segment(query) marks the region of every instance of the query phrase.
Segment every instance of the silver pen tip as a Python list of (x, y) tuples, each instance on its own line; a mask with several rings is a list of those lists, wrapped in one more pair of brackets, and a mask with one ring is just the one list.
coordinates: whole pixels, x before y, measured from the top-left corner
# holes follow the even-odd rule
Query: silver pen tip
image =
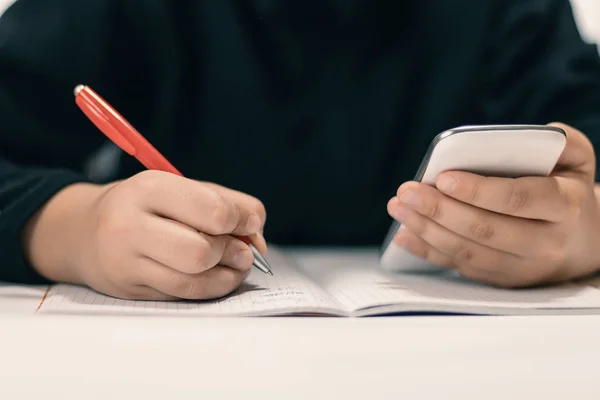
[(84, 85), (77, 85), (74, 90), (74, 95), (76, 96), (84, 89)]
[(257, 268), (259, 268), (262, 272), (273, 275), (272, 274), (271, 269), (269, 264), (263, 259), (265, 258), (259, 258), (255, 257), (254, 264)]
[(273, 275), (271, 271), (271, 267), (267, 261), (258, 250), (254, 245), (249, 245), (250, 249), (251, 249), (254, 256), (254, 265), (258, 267), (263, 272), (268, 274)]

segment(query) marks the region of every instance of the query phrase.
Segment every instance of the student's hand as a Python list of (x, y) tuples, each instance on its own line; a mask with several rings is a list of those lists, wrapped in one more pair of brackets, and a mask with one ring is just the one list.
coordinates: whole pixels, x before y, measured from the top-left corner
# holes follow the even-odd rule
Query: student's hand
[[(185, 299), (209, 299), (224, 296), (237, 288), (249, 273), (253, 260), (252, 252), (246, 244), (231, 235), (248, 235), (263, 254), (267, 250), (262, 234), (266, 216), (262, 203), (251, 196), (213, 184), (200, 182), (157, 171), (145, 171), (129, 179), (103, 187), (82, 186), (65, 189), (64, 193), (59, 193), (47, 208), (32, 224), (28, 241), (30, 257), (40, 272), (50, 279), (85, 284), (100, 292), (120, 298), (158, 300)], [(58, 265), (60, 258), (47, 253), (61, 246), (72, 254), (62, 254), (66, 268), (61, 271), (51, 269), (51, 264)], [(70, 204), (76, 209), (78, 201), (87, 206), (69, 214), (65, 208)], [(58, 224), (69, 233), (57, 232)]]
[(600, 226), (599, 209), (594, 187), (595, 157), (592, 145), (582, 133), (571, 127), (555, 124), (567, 132), (567, 145), (555, 170), (550, 177), (528, 177), (516, 179), (485, 177), (463, 172), (446, 172), (437, 177), (436, 188), (415, 182), (404, 183), (387, 206), (390, 215), (405, 226), (394, 238), (395, 243), (431, 263), (455, 269), (465, 276), (475, 280), (506, 287), (520, 287), (551, 283), (587, 276), (600, 269)]

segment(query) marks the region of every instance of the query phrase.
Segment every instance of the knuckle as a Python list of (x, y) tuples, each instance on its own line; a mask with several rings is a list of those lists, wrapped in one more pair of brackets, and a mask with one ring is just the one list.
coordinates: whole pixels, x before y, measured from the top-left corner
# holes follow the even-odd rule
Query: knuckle
[(471, 184), (467, 191), (467, 202), (472, 204), (476, 204), (478, 201), (480, 197), (480, 185), (478, 184)]
[(493, 225), (489, 223), (481, 221), (478, 221), (473, 223), (469, 226), (469, 230), (471, 234), (476, 240), (483, 241), (488, 241), (495, 236), (495, 230)]
[(160, 181), (163, 174), (161, 171), (150, 170), (146, 170), (139, 173), (130, 179), (130, 183), (135, 186), (136, 190), (145, 193), (152, 192), (160, 185)]
[(529, 203), (530, 197), (530, 193), (528, 189), (522, 185), (518, 184), (517, 181), (514, 181), (509, 192), (508, 197), (506, 203), (507, 211), (511, 213), (515, 213), (519, 212)]
[(458, 242), (450, 248), (450, 252), (451, 256), (458, 261), (462, 263), (469, 263), (473, 259), (474, 255), (473, 251), (467, 246), (463, 242)]
[(440, 199), (435, 199), (431, 205), (428, 208), (426, 212), (426, 216), (433, 220), (437, 220), (441, 218), (442, 214), (442, 207), (441, 203), (442, 203)]

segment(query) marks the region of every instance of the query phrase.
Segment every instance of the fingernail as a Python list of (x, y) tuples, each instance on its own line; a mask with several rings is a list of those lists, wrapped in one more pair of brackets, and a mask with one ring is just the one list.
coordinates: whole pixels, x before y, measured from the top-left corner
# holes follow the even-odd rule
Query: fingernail
[(437, 188), (442, 191), (445, 192), (452, 192), (454, 189), (456, 184), (456, 180), (450, 175), (444, 174), (446, 175), (441, 175), (438, 179), (437, 184)]
[(405, 204), (412, 205), (417, 205), (419, 201), (420, 200), (418, 195), (414, 192), (410, 190), (404, 192), (399, 198), (400, 201)]
[(392, 210), (392, 217), (399, 222), (402, 222), (406, 220), (408, 216), (409, 210), (405, 207), (401, 205), (396, 205)]
[(259, 231), (261, 227), (261, 222), (260, 218), (255, 214), (253, 214), (249, 216), (247, 223), (247, 231), (252, 234), (255, 233), (259, 232)]
[(235, 253), (232, 260), (233, 266), (235, 268), (243, 268), (247, 266), (252, 263), (250, 255), (251, 255), (251, 251), (248, 249), (238, 249)]

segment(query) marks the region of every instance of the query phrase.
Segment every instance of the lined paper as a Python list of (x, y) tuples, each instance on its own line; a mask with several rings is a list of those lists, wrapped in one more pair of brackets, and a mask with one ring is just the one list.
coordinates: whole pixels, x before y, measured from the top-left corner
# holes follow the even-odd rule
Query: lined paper
[(119, 314), (162, 314), (216, 316), (252, 316), (303, 313), (323, 313), (340, 314), (339, 306), (332, 298), (305, 276), (277, 251), (271, 251), (269, 257), (275, 275), (271, 276), (254, 269), (248, 278), (237, 291), (223, 298), (209, 301), (191, 301), (167, 302), (123, 300), (103, 295), (88, 288), (70, 285), (57, 285), (52, 287), (39, 312), (48, 313)]
[(241, 288), (229, 296), (217, 300), (195, 302), (191, 301), (169, 302), (133, 301), (112, 298), (82, 287), (66, 285), (53, 286), (39, 311), (43, 313), (68, 313), (124, 315), (152, 315), (157, 314), (207, 316), (256, 316), (321, 314), (343, 316), (362, 316), (402, 312), (438, 312), (488, 314), (525, 314), (600, 313), (600, 279), (553, 287), (511, 290), (492, 287), (463, 278), (452, 272), (419, 274), (389, 274), (379, 268), (376, 256), (372, 253), (365, 255), (354, 253), (318, 257), (318, 262), (304, 262), (299, 266), (272, 248), (269, 258), (275, 276), (270, 276), (255, 269)]

